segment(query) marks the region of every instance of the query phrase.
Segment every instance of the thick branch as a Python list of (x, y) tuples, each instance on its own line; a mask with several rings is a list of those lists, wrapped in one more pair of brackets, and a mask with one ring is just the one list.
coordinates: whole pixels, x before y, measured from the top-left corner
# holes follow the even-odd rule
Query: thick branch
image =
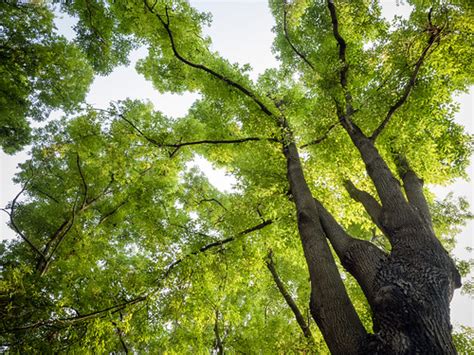
[(346, 60), (346, 50), (347, 46), (345, 40), (341, 35), (339, 31), (339, 25), (337, 17), (336, 10), (333, 0), (328, 0), (328, 8), (330, 12), (333, 31), (333, 34), (339, 46), (339, 59), (343, 66), (340, 72), (340, 81), (341, 85), (345, 90), (347, 87), (347, 74), (349, 66)]
[(402, 94), (396, 102), (390, 107), (388, 112), (386, 116), (379, 126), (374, 131), (370, 138), (371, 140), (375, 141), (379, 135), (383, 130), (389, 122), (391, 118), (394, 114), (407, 100), (416, 82), (417, 76), (422, 65), (429, 51), (432, 46), (441, 35), (441, 30), (437, 30), (432, 32), (428, 41), (428, 43), (423, 50), (408, 81), (405, 86)]
[[(338, 112), (338, 116), (343, 126), (350, 135), (353, 135), (355, 126), (351, 119), (351, 115), (355, 112), (352, 105), (352, 95), (348, 89), (347, 80), (349, 65), (346, 58), (346, 51), (347, 45), (344, 39), (339, 32), (339, 24), (335, 6), (333, 0), (328, 0), (327, 4), (330, 13), (333, 31), (333, 34), (339, 46), (339, 59), (342, 66), (339, 73), (341, 86), (344, 92), (346, 107), (345, 112), (340, 108), (340, 104), (336, 101), (336, 104)], [(357, 129), (357, 133), (362, 133), (358, 127)]]
[(272, 256), (272, 251), (270, 250), (267, 256), (266, 265), (272, 275), (274, 281), (278, 289), (288, 305), (292, 311), (304, 335), (312, 345), (314, 343), (314, 339), (311, 332), (309, 325), (306, 321), (304, 317), (292, 297), (288, 292), (284, 284), (280, 278), (276, 270)]
[(326, 237), (318, 217), (319, 213), (316, 203), (306, 182), (297, 149), (294, 143), (289, 143), (284, 148), (284, 152), (287, 162), (287, 175), (297, 211), (298, 227), (311, 280), (311, 296), (310, 307), (312, 315), (321, 331), (331, 352), (337, 354), (354, 354), (359, 352), (360, 348), (366, 337), (366, 332), (348, 296), (327, 241)]
[(292, 49), (296, 54), (299, 57), (313, 70), (315, 69), (313, 65), (309, 61), (305, 55), (296, 48), (290, 39), (287, 26), (287, 4), (286, 0), (283, 0), (283, 24), (284, 34), (285, 38)]
[(344, 185), (350, 196), (354, 200), (361, 203), (364, 207), (366, 211), (369, 215), (373, 223), (385, 234), (384, 229), (380, 221), (382, 209), (380, 205), (376, 199), (369, 193), (365, 191), (359, 189), (349, 180), (344, 181)]
[(370, 242), (351, 237), (325, 208), (320, 202), (316, 200), (319, 212), (319, 216), (322, 226), (327, 237), (331, 243), (342, 264), (350, 274), (355, 277), (362, 289), (368, 300), (372, 304), (375, 297), (374, 281), (378, 271), (387, 257), (385, 253)]
[(427, 225), (432, 232), (433, 230), (432, 219), (428, 204), (424, 195), (423, 190), (423, 180), (417, 176), (417, 174), (413, 171), (404, 157), (400, 155), (395, 158), (397, 164), (398, 170), (403, 182), (403, 186), (408, 200), (411, 205), (416, 208), (420, 215)]
[(169, 8), (165, 7), (166, 15), (166, 22), (161, 15), (154, 11), (154, 6), (150, 6), (147, 0), (144, 0), (144, 4), (149, 11), (156, 16), (166, 31), (171, 44), (171, 48), (176, 58), (183, 63), (189, 66), (200, 70), (205, 72), (218, 79), (239, 91), (249, 98), (267, 115), (271, 117), (276, 117), (270, 109), (258, 98), (256, 94), (251, 91), (240, 84), (230, 79), (208, 67), (199, 63), (195, 63), (183, 57), (177, 48), (173, 34), (170, 28), (169, 18), (168, 13), (168, 9)]

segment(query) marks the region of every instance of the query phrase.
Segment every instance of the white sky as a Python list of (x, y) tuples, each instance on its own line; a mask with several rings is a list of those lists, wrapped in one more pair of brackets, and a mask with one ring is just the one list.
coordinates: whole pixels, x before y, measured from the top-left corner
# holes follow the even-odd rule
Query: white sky
[[(267, 68), (279, 65), (271, 53), (273, 35), (271, 31), (274, 21), (267, 8), (266, 1), (247, 0), (233, 1), (222, 0), (206, 1), (195, 0), (190, 2), (201, 10), (213, 12), (213, 24), (206, 32), (213, 38), (213, 48), (230, 61), (242, 64), (250, 63), (254, 70), (253, 74), (254, 78)], [(194, 94), (174, 95), (170, 94), (160, 95), (153, 88), (151, 84), (135, 72), (133, 64), (147, 53), (142, 49), (132, 53), (132, 63), (128, 68), (120, 67), (107, 77), (97, 77), (94, 82), (87, 97), (88, 102), (97, 107), (107, 107), (110, 101), (128, 98), (147, 99), (154, 103), (155, 107), (167, 115), (178, 117), (184, 115), (191, 104), (199, 96)], [(0, 206), (6, 205), (19, 190), (19, 186), (13, 185), (11, 179), (15, 172), (17, 164), (28, 156), (23, 152), (9, 157), (0, 151)], [(452, 304), (452, 321), (455, 326), (461, 324), (474, 326), (472, 302), (468, 296), (461, 296), (458, 289)], [(213, 170), (211, 165), (202, 159), (195, 161), (217, 188), (224, 190), (232, 189), (233, 178), (226, 175), (224, 170)], [(474, 133), (473, 114), (473, 94), (460, 96), (461, 111), (455, 119), (466, 127), (469, 133)], [(436, 187), (435, 191), (441, 197), (453, 190), (456, 196), (467, 196), (470, 203), (474, 205), (473, 184), (463, 181), (459, 181), (448, 188)], [(470, 257), (465, 247), (472, 247), (472, 235), (474, 235), (474, 223), (470, 222), (459, 237), (455, 255), (464, 258)], [(383, 1), (383, 15), (391, 19), (395, 14), (404, 15), (409, 13), (409, 6), (397, 6), (397, 1)], [(14, 235), (6, 226), (7, 218), (6, 214), (0, 214), (0, 239), (10, 238)], [(71, 30), (66, 28), (72, 24), (70, 19), (58, 20), (58, 28), (71, 36)], [(472, 161), (468, 171), (470, 177), (474, 174)]]

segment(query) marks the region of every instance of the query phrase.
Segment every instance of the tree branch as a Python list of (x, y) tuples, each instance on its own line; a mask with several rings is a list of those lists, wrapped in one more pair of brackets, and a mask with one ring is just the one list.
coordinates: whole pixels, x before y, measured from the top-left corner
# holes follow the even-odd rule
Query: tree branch
[(384, 229), (380, 222), (380, 218), (382, 209), (380, 205), (376, 199), (369, 193), (365, 191), (359, 189), (349, 180), (344, 181), (344, 185), (351, 198), (356, 201), (361, 203), (368, 214), (372, 221), (381, 231), (385, 233)]
[(315, 200), (318, 207), (320, 220), (325, 233), (332, 245), (342, 264), (350, 274), (354, 276), (358, 282), (371, 305), (375, 296), (374, 282), (378, 271), (387, 257), (385, 253), (373, 244), (365, 240), (354, 238), (347, 233), (343, 228), (325, 208), (319, 201)]
[(132, 122), (123, 115), (121, 113), (119, 116), (125, 121), (141, 136), (150, 143), (158, 147), (163, 148), (167, 147), (171, 148), (175, 148), (170, 155), (172, 158), (180, 148), (187, 146), (206, 144), (236, 144), (249, 142), (254, 141), (261, 141), (278, 142), (278, 139), (274, 138), (249, 137), (233, 139), (218, 139), (214, 140), (210, 139), (178, 143), (161, 143), (152, 138), (147, 135), (138, 127)]
[[(354, 134), (354, 124), (350, 118), (354, 111), (352, 104), (352, 95), (348, 89), (347, 80), (349, 65), (346, 58), (346, 51), (347, 45), (344, 39), (339, 32), (339, 23), (337, 17), (336, 9), (333, 0), (328, 0), (327, 3), (331, 17), (331, 21), (333, 30), (333, 34), (339, 46), (339, 59), (342, 65), (339, 75), (340, 83), (343, 90), (346, 104), (346, 108), (344, 113), (340, 107), (338, 107), (338, 116), (343, 126), (350, 135)], [(357, 126), (357, 133), (363, 134)], [(336, 106), (339, 106), (337, 102), (336, 101)]]
[(403, 155), (398, 154), (395, 158), (398, 170), (403, 182), (403, 186), (408, 200), (411, 205), (416, 208), (422, 218), (432, 232), (434, 232), (432, 223), (432, 219), (428, 204), (423, 192), (423, 187), (424, 183), (422, 179), (418, 177), (408, 163), (406, 159)]
[(173, 268), (174, 268), (183, 261), (190, 256), (199, 254), (213, 248), (218, 247), (233, 241), (237, 237), (245, 235), (261, 229), (273, 223), (273, 220), (266, 220), (266, 221), (238, 233), (237, 236), (231, 237), (225, 239), (210, 243), (176, 260), (169, 265), (165, 273), (165, 277), (169, 275)]
[(218, 355), (220, 355), (224, 354), (224, 349), (222, 340), (220, 335), (219, 328), (219, 311), (220, 310), (216, 309), (215, 314), (215, 322), (214, 326), (215, 342), (214, 349)]
[(288, 292), (284, 284), (280, 278), (276, 270), (272, 256), (272, 250), (270, 249), (268, 253), (266, 261), (266, 265), (269, 270), (278, 289), (293, 313), (304, 335), (308, 340), (309, 344), (314, 344), (314, 339), (309, 326), (301, 312), (292, 297)]
[(166, 19), (165, 21), (161, 15), (154, 11), (154, 6), (150, 6), (147, 0), (144, 0), (144, 4), (149, 11), (156, 16), (166, 31), (171, 44), (171, 48), (176, 58), (183, 63), (189, 66), (207, 73), (239, 91), (249, 98), (268, 116), (276, 118), (277, 116), (258, 98), (256, 94), (251, 91), (240, 84), (230, 79), (208, 67), (199, 63), (195, 63), (183, 57), (177, 48), (173, 34), (170, 28), (170, 22), (168, 10), (168, 7), (165, 7)]
[(26, 182), (22, 188), (12, 201), (9, 213), (6, 209), (2, 209), (2, 212), (3, 211), (9, 215), (10, 219), (10, 223), (11, 225), (19, 236), (28, 244), (31, 249), (43, 259), (45, 259), (45, 255), (32, 243), (20, 229), (16, 224), (14, 218), (14, 210), (17, 200), (20, 196), (26, 189), (29, 182), (30, 182), (31, 178), (26, 181)]
[(341, 122), (337, 122), (332, 124), (327, 128), (327, 129), (323, 135), (316, 139), (308, 143), (304, 144), (300, 146), (301, 149), (305, 148), (311, 145), (315, 145), (320, 143), (326, 139), (331, 131)]
[(79, 153), (76, 153), (76, 163), (83, 186), (84, 191), (83, 194), (83, 200), (81, 206), (81, 208), (83, 208), (87, 202), (88, 194), (88, 186), (85, 179), (81, 166)]
[[(129, 306), (146, 300), (157, 292), (158, 292), (161, 286), (161, 282), (169, 276), (171, 271), (179, 264), (189, 257), (206, 251), (213, 248), (226, 244), (236, 239), (236, 237), (232, 237), (226, 239), (208, 244), (195, 251), (190, 253), (179, 259), (171, 263), (157, 281), (159, 281), (159, 285), (149, 292), (127, 301), (85, 314), (71, 317), (41, 321), (22, 327), (8, 329), (1, 332), (8, 333), (38, 328), (51, 325), (61, 324), (65, 324), (67, 325), (100, 317), (109, 312), (114, 313), (123, 309)], [(237, 236), (242, 236), (261, 229), (269, 225), (274, 221), (269, 220), (249, 228), (237, 234)]]
[(432, 32), (428, 41), (428, 43), (423, 50), (420, 56), (415, 65), (414, 70), (404, 88), (402, 94), (396, 102), (390, 107), (388, 112), (386, 116), (379, 126), (378, 126), (370, 137), (371, 141), (375, 141), (379, 135), (383, 130), (389, 122), (391, 118), (394, 114), (407, 100), (416, 82), (417, 76), (422, 65), (430, 49), (437, 39), (439, 39), (442, 31), (438, 30)]
[(313, 70), (315, 69), (314, 67), (304, 54), (301, 52), (295, 47), (290, 39), (287, 26), (287, 1), (283, 0), (283, 23), (284, 35), (288, 43), (292, 49), (297, 55), (299, 57)]
[[(287, 161), (287, 177), (297, 212), (297, 222), (304, 253), (310, 276), (311, 284), (311, 292), (310, 305), (311, 313), (322, 333), (331, 352), (339, 354), (349, 354), (358, 352), (367, 334), (348, 296), (319, 218), (318, 208), (306, 181), (296, 145), (291, 142), (284, 146), (283, 152)], [(341, 331), (341, 328), (350, 328), (350, 331)]]

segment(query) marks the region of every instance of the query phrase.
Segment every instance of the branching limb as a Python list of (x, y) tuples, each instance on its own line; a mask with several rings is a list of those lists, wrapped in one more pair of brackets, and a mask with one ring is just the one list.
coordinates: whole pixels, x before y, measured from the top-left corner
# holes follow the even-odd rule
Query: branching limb
[(306, 322), (305, 318), (298, 307), (296, 303), (288, 292), (283, 282), (279, 276), (276, 270), (272, 256), (273, 255), (272, 250), (269, 250), (266, 261), (266, 265), (272, 275), (274, 281), (278, 289), (288, 305), (292, 311), (304, 335), (308, 340), (310, 344), (314, 344), (314, 339), (309, 326), (309, 323)]
[(372, 243), (367, 241), (351, 237), (325, 208), (319, 201), (315, 200), (318, 207), (319, 217), (325, 233), (333, 246), (342, 264), (350, 274), (355, 277), (365, 294), (370, 304), (374, 300), (375, 294), (374, 285), (374, 281), (378, 271), (386, 259), (387, 255)]
[(287, 12), (287, 1), (283, 0), (283, 26), (284, 34), (285, 38), (292, 49), (301, 60), (303, 60), (312, 70), (316, 69), (314, 67), (304, 54), (297, 49), (294, 45), (290, 39), (289, 32), (288, 34), (287, 17), (288, 13)]
[(195, 63), (183, 57), (177, 48), (173, 34), (170, 27), (170, 20), (168, 7), (165, 7), (166, 19), (164, 17), (154, 10), (154, 6), (149, 6), (148, 0), (144, 0), (145, 7), (153, 14), (155, 15), (166, 31), (171, 44), (171, 48), (176, 58), (183, 63), (189, 66), (207, 73), (239, 91), (254, 102), (267, 116), (276, 117), (270, 108), (265, 105), (257, 96), (257, 95), (245, 87), (208, 67), (199, 63)]
[(397, 165), (398, 170), (403, 182), (403, 186), (408, 200), (411, 205), (416, 208), (420, 215), (431, 231), (433, 231), (432, 219), (428, 204), (424, 195), (423, 190), (423, 180), (417, 176), (417, 175), (410, 166), (404, 156), (398, 155), (395, 160)]
[[(322, 333), (331, 352), (339, 354), (350, 354), (359, 352), (359, 348), (367, 334), (348, 296), (319, 218), (318, 208), (306, 181), (296, 145), (292, 142), (284, 146), (283, 151), (287, 161), (287, 176), (297, 213), (297, 222), (304, 253), (310, 276), (311, 284), (311, 292), (310, 305), (311, 313)], [(350, 328), (351, 332), (341, 332), (341, 325)]]
[(382, 225), (380, 222), (381, 213), (382, 209), (378, 201), (369, 193), (365, 191), (359, 189), (349, 180), (344, 181), (344, 185), (350, 196), (354, 200), (361, 203), (364, 207), (366, 211), (369, 215), (372, 221), (381, 231), (385, 233)]
[(320, 143), (326, 139), (331, 131), (341, 122), (337, 122), (330, 125), (322, 136), (312, 141), (307, 143), (300, 146), (301, 149), (305, 148), (311, 145), (315, 145)]
[(199, 145), (206, 144), (210, 145), (215, 144), (236, 144), (249, 142), (256, 141), (262, 141), (277, 142), (279, 141), (275, 138), (249, 137), (234, 139), (215, 139), (217, 140), (207, 139), (187, 142), (173, 143), (161, 143), (150, 137), (146, 134), (138, 127), (134, 123), (128, 119), (123, 115), (119, 115), (122, 119), (128, 123), (137, 133), (147, 141), (152, 144), (158, 147), (163, 148), (174, 148), (170, 154), (170, 158), (174, 156), (180, 148), (187, 146)]
[[(216, 247), (221, 246), (236, 239), (236, 237), (232, 237), (226, 239), (208, 244), (193, 252), (171, 263), (163, 273), (161, 277), (156, 280), (160, 283), (154, 289), (149, 292), (139, 296), (135, 297), (130, 300), (120, 303), (95, 311), (85, 314), (64, 318), (41, 321), (22, 327), (10, 329), (2, 330), (0, 334), (5, 333), (11, 333), (44, 327), (61, 325), (68, 326), (72, 324), (105, 316), (110, 313), (116, 313), (132, 305), (145, 301), (158, 292), (161, 288), (164, 280), (169, 276), (171, 271), (179, 264), (187, 258), (193, 255), (199, 254)], [(269, 220), (265, 222), (249, 228), (239, 233), (238, 236), (242, 236), (261, 229), (273, 223), (273, 221)]]
[(8, 214), (10, 218), (10, 223), (13, 228), (15, 231), (29, 246), (40, 258), (45, 259), (45, 255), (30, 241), (17, 225), (14, 218), (14, 210), (18, 199), (22, 193), (26, 190), (27, 186), (31, 179), (26, 181), (26, 182), (22, 188), (12, 201), (10, 209), (10, 211), (6, 211), (8, 210), (2, 208), (1, 210)]
[(432, 31), (427, 44), (424, 48), (422, 52), (415, 65), (415, 67), (399, 98), (389, 109), (386, 116), (379, 126), (374, 131), (370, 138), (374, 142), (383, 130), (389, 122), (391, 118), (394, 114), (407, 100), (411, 92), (415, 85), (418, 74), (429, 52), (433, 45), (441, 36), (442, 30), (434, 26), (433, 26), (436, 30)]

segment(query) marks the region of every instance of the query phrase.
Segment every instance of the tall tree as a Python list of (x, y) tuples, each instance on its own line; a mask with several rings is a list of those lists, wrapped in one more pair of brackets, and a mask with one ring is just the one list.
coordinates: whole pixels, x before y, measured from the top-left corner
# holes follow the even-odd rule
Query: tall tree
[[(2, 295), (2, 347), (14, 351), (57, 351), (190, 352), (312, 351), (339, 354), (367, 354), (456, 353), (449, 316), (449, 304), (455, 289), (461, 287), (461, 275), (448, 252), (452, 230), (465, 216), (465, 203), (437, 202), (422, 183), (446, 183), (464, 174), (471, 148), (471, 138), (452, 119), (456, 108), (451, 99), (453, 93), (466, 90), (472, 81), (472, 49), (465, 44), (472, 40), (472, 21), (468, 3), (414, 2), (410, 18), (389, 24), (381, 17), (379, 3), (363, 1), (269, 1), (276, 23), (274, 48), (282, 66), (265, 72), (253, 83), (246, 68), (229, 62), (210, 49), (211, 40), (203, 36), (202, 27), (211, 17), (195, 10), (185, 1), (83, 1), (65, 9), (79, 17), (78, 34), (84, 51), (104, 44), (126, 48), (130, 39), (147, 46), (149, 55), (136, 68), (162, 92), (197, 92), (201, 94), (186, 116), (176, 120), (155, 111), (149, 103), (129, 100), (113, 103), (106, 110), (90, 108), (80, 114), (52, 122), (36, 132), (31, 155), (16, 178), (23, 188), (5, 210), (19, 239), (2, 244)], [(189, 162), (199, 155), (225, 169), (239, 181), (233, 192), (220, 192)], [(469, 334), (458, 342), (460, 350), (469, 348)], [(108, 66), (98, 61), (95, 68), (106, 70)], [(104, 63), (114, 63), (107, 55)]]

